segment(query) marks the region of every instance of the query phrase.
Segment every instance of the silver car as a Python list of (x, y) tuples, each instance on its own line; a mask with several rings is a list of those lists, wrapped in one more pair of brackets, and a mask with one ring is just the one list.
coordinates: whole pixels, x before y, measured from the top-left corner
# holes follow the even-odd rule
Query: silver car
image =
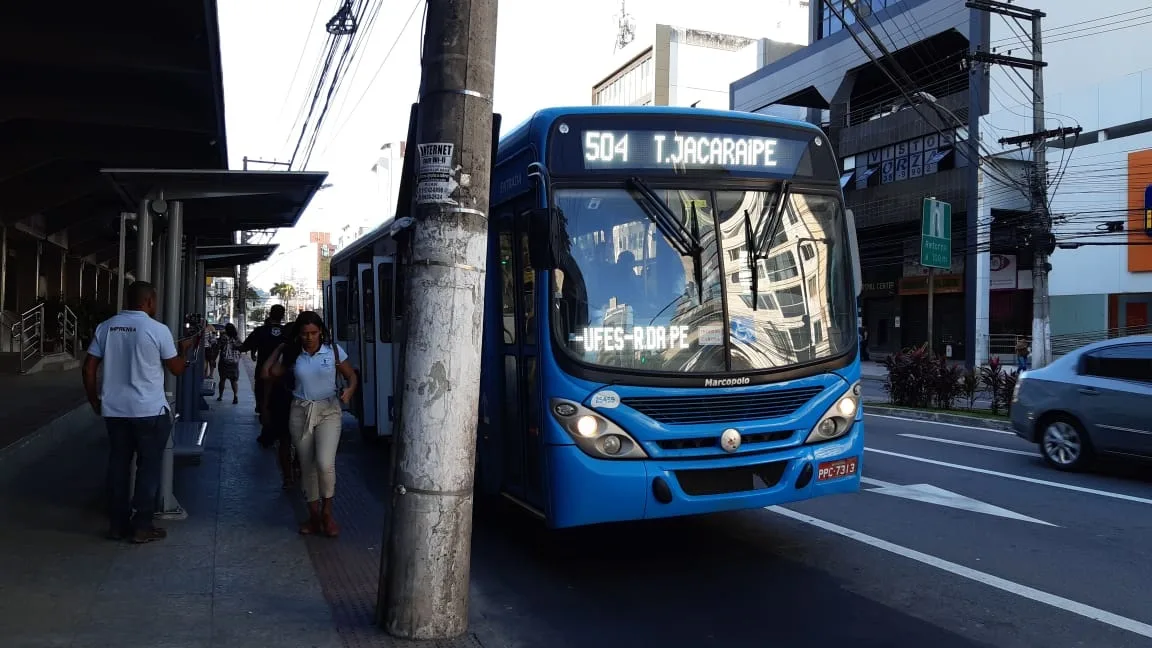
[(1060, 470), (1073, 471), (1085, 469), (1097, 454), (1110, 454), (1138, 458), (1152, 458), (1152, 334), (1111, 339), (1086, 345), (1056, 360), (1044, 368), (1023, 372), (1016, 384), (1010, 407), (1011, 422), (1016, 433), (1024, 439), (1039, 444), (1040, 451), (1047, 463)]

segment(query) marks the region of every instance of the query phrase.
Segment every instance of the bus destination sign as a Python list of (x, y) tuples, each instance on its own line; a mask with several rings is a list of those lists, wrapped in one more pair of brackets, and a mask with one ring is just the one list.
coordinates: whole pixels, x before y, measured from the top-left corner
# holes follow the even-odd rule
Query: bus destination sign
[(632, 169), (676, 171), (681, 170), (724, 170), (786, 176), (794, 175), (813, 141), (818, 135), (802, 139), (717, 133), (636, 130), (584, 130), (582, 136), (584, 170), (617, 170)]

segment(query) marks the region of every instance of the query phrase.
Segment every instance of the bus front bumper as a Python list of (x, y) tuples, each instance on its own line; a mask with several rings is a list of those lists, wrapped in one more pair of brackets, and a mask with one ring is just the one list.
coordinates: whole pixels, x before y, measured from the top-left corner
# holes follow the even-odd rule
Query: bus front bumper
[(654, 459), (627, 461), (604, 460), (590, 457), (574, 445), (547, 445), (551, 498), (549, 526), (557, 528), (600, 523), (704, 514), (725, 511), (768, 507), (827, 495), (858, 492), (860, 486), (863, 452), (863, 421), (857, 421), (848, 435), (831, 442), (721, 459), (678, 460)]

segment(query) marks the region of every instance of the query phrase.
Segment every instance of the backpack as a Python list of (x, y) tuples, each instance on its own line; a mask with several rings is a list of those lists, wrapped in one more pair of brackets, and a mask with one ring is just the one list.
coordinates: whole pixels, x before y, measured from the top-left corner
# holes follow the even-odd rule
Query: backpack
[(225, 362), (237, 364), (239, 363), (241, 354), (239, 347), (236, 343), (236, 341), (230, 338), (226, 338), (222, 341), (221, 348), (221, 360)]

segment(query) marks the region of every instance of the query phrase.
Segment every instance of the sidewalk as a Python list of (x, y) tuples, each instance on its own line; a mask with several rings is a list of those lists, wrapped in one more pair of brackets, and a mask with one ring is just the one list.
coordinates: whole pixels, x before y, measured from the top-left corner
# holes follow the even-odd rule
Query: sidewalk
[[(365, 446), (351, 418), (347, 417), (337, 460), (338, 488), (335, 511), (343, 529), (340, 538), (302, 537), (295, 532), (304, 513), (301, 495), (282, 491), (274, 451), (260, 449), (251, 383), (253, 365), (245, 359), (238, 405), (231, 405), (229, 388), (222, 403), (209, 399), (207, 445), (200, 465), (177, 465), (174, 492), (188, 515), (187, 520), (158, 523), (170, 532), (166, 540), (138, 546), (106, 540), (103, 491), (107, 446), (103, 423), (90, 413), (71, 426), (67, 442), (12, 471), (0, 472), (0, 514), (7, 523), (0, 527), (0, 646), (27, 648), (201, 648), (474, 647), (564, 645), (563, 637), (546, 622), (523, 612), (533, 598), (528, 589), (540, 578), (519, 574), (520, 556), (508, 556), (508, 525), (502, 517), (477, 525), (474, 538), (469, 632), (454, 640), (420, 644), (392, 639), (374, 624), (387, 493), (387, 446)], [(553, 622), (568, 623), (562, 607)]]
[(79, 368), (63, 371), (44, 371), (28, 375), (0, 374), (0, 450), (21, 442), (26, 433), (48, 423), (59, 414), (79, 406), (86, 402)]
[(0, 514), (7, 523), (0, 530), (0, 632), (5, 646), (93, 648), (107, 646), (186, 647), (235, 646), (335, 648), (342, 645), (304, 543), (296, 533), (293, 506), (281, 491), (273, 457), (259, 450), (250, 384), (243, 378), (239, 406), (213, 404), (206, 447), (201, 466), (177, 466), (175, 493), (190, 516), (184, 521), (159, 523), (170, 531), (165, 541), (138, 546), (104, 540), (107, 523), (103, 513), (103, 475), (107, 446), (102, 423), (94, 415), (54, 452), (14, 475), (4, 475)]
[(880, 363), (873, 361), (861, 361), (861, 378), (865, 380), (884, 382), (887, 378), (887, 369)]

